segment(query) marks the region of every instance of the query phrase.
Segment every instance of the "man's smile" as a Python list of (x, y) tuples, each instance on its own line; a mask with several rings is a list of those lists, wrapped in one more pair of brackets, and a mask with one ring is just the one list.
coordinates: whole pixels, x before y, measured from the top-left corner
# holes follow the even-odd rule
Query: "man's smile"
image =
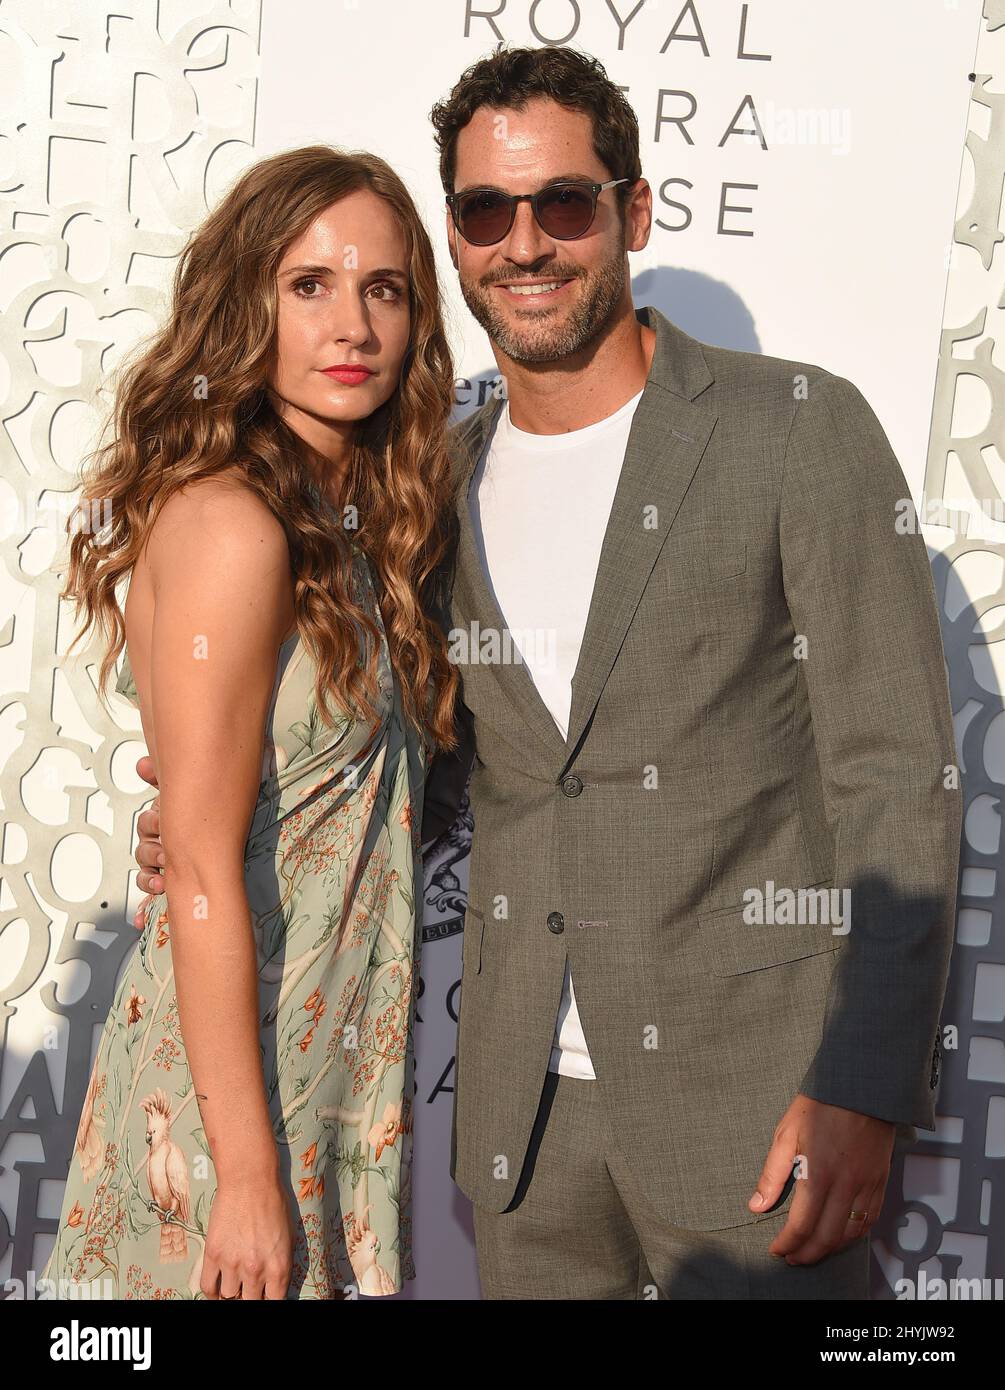
[(513, 298), (531, 298), (548, 301), (553, 301), (572, 280), (559, 278), (550, 280), (541, 279), (521, 281), (501, 282), (495, 287)]

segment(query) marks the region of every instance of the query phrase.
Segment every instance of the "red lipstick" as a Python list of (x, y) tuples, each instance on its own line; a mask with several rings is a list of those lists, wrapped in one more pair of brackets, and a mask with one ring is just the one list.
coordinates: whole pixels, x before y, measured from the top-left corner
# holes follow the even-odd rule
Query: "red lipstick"
[(324, 374), (344, 385), (354, 386), (366, 381), (373, 373), (370, 369), (358, 364), (337, 364), (322, 370)]

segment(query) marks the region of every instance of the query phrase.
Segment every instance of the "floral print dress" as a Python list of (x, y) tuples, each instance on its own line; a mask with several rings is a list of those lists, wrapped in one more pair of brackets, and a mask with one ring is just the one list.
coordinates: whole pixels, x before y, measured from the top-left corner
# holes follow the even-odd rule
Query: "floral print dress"
[[(296, 1233), (289, 1297), (313, 1299), (392, 1294), (414, 1275), (410, 1243), (413, 1064), (412, 1038), (418, 966), (417, 905), (422, 903), (419, 842), (426, 749), (412, 726), (405, 723), (368, 560), (353, 541), (353, 594), (380, 631), (378, 732), (360, 720), (322, 724), (313, 699), (314, 667), (295, 636), (281, 650), (256, 810), (245, 850), (246, 883), (258, 956), (261, 1045), (269, 1106)], [(216, 1179), (178, 1023), (166, 896), (151, 901), (137, 950), (126, 964), (102, 1034), (81, 1114), (55, 1244), (44, 1275), (126, 1299), (202, 1298), (199, 1281)], [(128, 666), (117, 688), (136, 698)]]

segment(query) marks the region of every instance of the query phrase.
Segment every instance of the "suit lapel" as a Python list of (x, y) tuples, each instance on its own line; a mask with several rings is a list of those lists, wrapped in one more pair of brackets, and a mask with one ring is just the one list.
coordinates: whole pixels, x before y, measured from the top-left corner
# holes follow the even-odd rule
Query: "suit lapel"
[[(504, 633), (506, 622), (483, 569), (473, 531), (467, 499), (471, 477), (503, 401), (494, 400), (461, 426), (463, 445), (461, 474), (455, 498), (459, 519), (458, 554), (454, 590), (454, 616), (463, 616), (471, 645), (477, 650), (478, 638), (474, 625), (482, 632)], [(550, 712), (541, 697), (525, 663), (519, 659), (508, 662), (494, 662), (491, 668), (502, 690), (530, 730), (536, 735), (549, 761), (560, 768), (566, 760), (566, 743)]]
[[(573, 681), (568, 740), (564, 740), (523, 661), (493, 663), (491, 668), (501, 689), (541, 745), (559, 777), (574, 754), (600, 699), (650, 575), (710, 437), (717, 415), (692, 401), (713, 379), (698, 342), (649, 305), (636, 311), (636, 317), (657, 332), (649, 378), (634, 416), (601, 553), (583, 640)], [(501, 634), (506, 626), (481, 565), (468, 511), (468, 492), (472, 474), (502, 402), (495, 399), (458, 426), (459, 460), (455, 497), (459, 526), (454, 612), (463, 616), (474, 643), (473, 623)]]
[[(575, 750), (599, 701), (653, 569), (712, 432), (717, 415), (652, 386), (651, 380), (636, 410), (619, 481), (600, 556), (589, 613), (573, 681), (569, 729), (569, 750)], [(658, 671), (638, 671), (638, 679), (658, 678)], [(653, 665), (658, 665), (660, 654), (653, 652)]]

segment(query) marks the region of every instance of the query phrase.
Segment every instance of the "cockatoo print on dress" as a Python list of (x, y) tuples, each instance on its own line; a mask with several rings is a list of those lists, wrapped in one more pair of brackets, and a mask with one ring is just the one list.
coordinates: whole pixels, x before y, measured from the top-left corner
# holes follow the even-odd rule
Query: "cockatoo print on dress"
[(139, 1104), (147, 1115), (146, 1140), (148, 1147), (146, 1174), (152, 1200), (150, 1209), (158, 1208), (161, 1223), (160, 1244), (160, 1258), (163, 1263), (179, 1262), (187, 1258), (187, 1238), (184, 1229), (175, 1223), (175, 1217), (186, 1222), (190, 1219), (190, 1194), (188, 1170), (182, 1149), (172, 1140), (170, 1134), (171, 1120), (170, 1101), (163, 1089), (158, 1088)]
[(385, 1295), (396, 1293), (394, 1281), (386, 1270), (376, 1262), (380, 1251), (380, 1244), (377, 1234), (367, 1225), (366, 1216), (372, 1204), (368, 1204), (361, 1215), (349, 1217), (346, 1238), (347, 1249), (359, 1292), (365, 1295)]

